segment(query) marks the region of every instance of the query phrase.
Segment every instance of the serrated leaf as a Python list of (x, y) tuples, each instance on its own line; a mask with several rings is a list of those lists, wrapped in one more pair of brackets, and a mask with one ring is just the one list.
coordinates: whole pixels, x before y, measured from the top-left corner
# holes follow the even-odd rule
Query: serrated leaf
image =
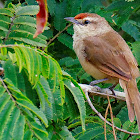
[(120, 128), (121, 128), (121, 124), (122, 126), (120, 119), (118, 118), (113, 118), (114, 126), (116, 126)]
[(30, 102), (26, 101), (28, 100), (18, 99), (17, 101), (17, 105), (18, 104), (28, 109), (34, 113), (36, 115), (37, 115), (38, 118), (43, 122), (47, 129), (48, 125), (48, 121), (46, 117), (45, 116), (42, 111), (41, 111), (35, 106)]
[(17, 80), (16, 71), (15, 67), (10, 60), (8, 61), (6, 61), (3, 65), (5, 76), (5, 78), (7, 78), (11, 80), (16, 87), (17, 85)]
[(53, 15), (56, 13), (54, 13), (56, 5), (56, 1), (54, 0), (47, 0), (49, 12), (52, 16)]
[(72, 134), (65, 125), (63, 128), (62, 126), (62, 129), (59, 134), (62, 139), (69, 140), (75, 140), (75, 139), (72, 135)]
[(65, 33), (64, 34), (60, 34), (58, 38), (59, 41), (64, 44), (71, 49), (74, 47), (72, 47), (73, 45), (72, 46), (73, 41), (71, 36)]
[(5, 128), (8, 121), (10, 117), (10, 115), (14, 107), (14, 104), (10, 99), (8, 103), (7, 101), (7, 103), (0, 114), (0, 139), (1, 139), (3, 131), (4, 131), (4, 127)]
[[(34, 27), (27, 25), (19, 24), (21, 25), (13, 25), (11, 29), (16, 32), (17, 31), (18, 32), (22, 32), (29, 33), (33, 35), (35, 33), (36, 29)], [(45, 40), (47, 39), (47, 37), (41, 34), (37, 36), (39, 37), (38, 38)]]
[(42, 139), (46, 138), (46, 140), (48, 136), (48, 132), (40, 125), (36, 123), (31, 123), (31, 125), (35, 135), (40, 139)]
[(5, 15), (12, 17), (15, 15), (9, 10), (5, 8), (0, 8), (0, 14)]
[(7, 32), (9, 27), (9, 24), (5, 23), (4, 21), (0, 21), (0, 30)]
[(47, 81), (43, 76), (42, 78), (41, 76), (40, 81), (37, 85), (37, 88), (38, 94), (40, 101), (42, 111), (45, 112), (47, 118), (50, 120), (53, 118), (53, 109), (52, 105), (53, 101), (53, 96), (51, 92), (51, 90)]
[(21, 41), (34, 46), (46, 47), (46, 43), (48, 43), (46, 41), (39, 38), (37, 38), (33, 39), (33, 35), (29, 33), (23, 32), (11, 32), (9, 36), (9, 38), (19, 41)]
[[(3, 94), (1, 92), (2, 95), (0, 97), (0, 113), (2, 111), (5, 106), (8, 102), (10, 98), (10, 97), (7, 93)], [(3, 91), (3, 93), (4, 93), (4, 92)]]
[(12, 139), (14, 134), (13, 135), (14, 129), (14, 128), (18, 127), (19, 124), (16, 124), (17, 121), (20, 115), (20, 113), (19, 109), (18, 109), (15, 107), (12, 112), (11, 115), (11, 117), (7, 124), (7, 125), (4, 131), (2, 139), (4, 140), (8, 140)]
[(16, 15), (19, 15), (17, 16), (22, 15), (36, 15), (39, 9), (39, 6), (37, 5), (30, 5), (32, 6), (27, 6), (21, 7), (21, 6), (16, 9)]
[(67, 11), (66, 11), (68, 16), (72, 17), (80, 13), (81, 5), (83, 1), (82, 0), (78, 0), (74, 1), (76, 0), (70, 0), (72, 1), (68, 1)]
[(33, 27), (36, 28), (36, 19), (34, 17), (26, 16), (19, 16), (21, 17), (17, 17), (13, 22), (15, 24), (19, 24), (28, 25)]
[(42, 56), (42, 75), (46, 78), (50, 77), (49, 76), (49, 66), (48, 59), (45, 58), (47, 57)]
[(66, 4), (66, 0), (62, 1), (64, 2), (58, 3), (57, 4), (56, 3), (55, 10), (54, 25), (57, 30), (60, 31), (64, 28), (65, 28), (66, 24), (66, 21), (64, 19), (66, 16), (66, 11), (65, 13), (67, 2)]
[(0, 13), (0, 21), (2, 21), (6, 23), (10, 24), (11, 21), (9, 17), (4, 15), (1, 15)]
[(138, 26), (134, 26), (137, 24), (133, 21), (129, 20), (127, 21), (122, 25), (122, 29), (135, 39), (136, 41), (140, 41), (140, 33), (138, 28), (136, 27)]
[(139, 58), (140, 50), (140, 41), (138, 42), (134, 42), (132, 45), (132, 51), (138, 63), (139, 66), (140, 64), (140, 56)]
[(22, 140), (32, 140), (33, 132), (31, 130), (27, 130), (24, 134), (24, 139)]
[(66, 87), (70, 90), (75, 100), (75, 102), (76, 102), (80, 113), (80, 117), (82, 124), (82, 129), (85, 130), (85, 118), (86, 114), (85, 103), (83, 96), (80, 90), (76, 87), (72, 87), (71, 85), (71, 81), (67, 79), (68, 80), (64, 80), (64, 83)]
[(22, 115), (20, 115), (16, 123), (17, 123), (17, 124), (14, 130), (13, 135), (14, 133), (13, 138), (15, 140), (22, 140), (24, 136), (24, 132), (25, 122), (25, 117)]
[[(130, 122), (129, 120), (127, 121), (123, 124), (123, 127), (121, 128), (130, 132), (134, 129), (135, 124), (134, 120), (133, 122)], [(127, 134), (122, 132), (121, 131), (120, 136), (122, 139), (127, 139), (128, 138), (130, 134)]]

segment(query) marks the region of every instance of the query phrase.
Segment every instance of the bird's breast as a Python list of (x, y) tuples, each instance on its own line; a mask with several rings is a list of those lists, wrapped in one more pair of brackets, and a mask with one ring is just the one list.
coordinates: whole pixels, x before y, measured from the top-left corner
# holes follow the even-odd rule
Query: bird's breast
[(80, 44), (79, 41), (74, 41), (73, 43), (73, 47), (76, 54), (80, 62), (80, 63), (85, 71), (89, 74), (96, 79), (102, 79), (107, 78), (111, 79), (105, 82), (110, 83), (114, 83), (116, 82), (116, 78), (111, 77), (102, 72), (97, 68), (96, 67), (95, 65), (90, 63), (86, 58), (85, 47), (81, 44), (83, 44), (81, 40)]

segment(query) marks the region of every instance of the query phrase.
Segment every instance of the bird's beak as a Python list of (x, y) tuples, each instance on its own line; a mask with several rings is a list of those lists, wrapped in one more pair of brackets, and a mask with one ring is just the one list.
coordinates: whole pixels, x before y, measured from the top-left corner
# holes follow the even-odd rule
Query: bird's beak
[(68, 17), (64, 18), (64, 19), (72, 23), (77, 24), (82, 24), (80, 22), (74, 19), (74, 17)]

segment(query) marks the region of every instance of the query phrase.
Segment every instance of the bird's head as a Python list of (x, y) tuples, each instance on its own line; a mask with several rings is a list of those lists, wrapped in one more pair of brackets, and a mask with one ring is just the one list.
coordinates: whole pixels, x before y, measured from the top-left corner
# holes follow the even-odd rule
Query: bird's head
[(74, 33), (78, 35), (83, 36), (83, 37), (88, 35), (88, 36), (92, 35), (96, 35), (107, 32), (110, 28), (109, 24), (108, 23), (105, 19), (105, 18), (102, 17), (96, 14), (92, 13), (81, 13), (79, 14), (74, 17), (66, 17), (65, 20), (72, 22), (74, 25)]

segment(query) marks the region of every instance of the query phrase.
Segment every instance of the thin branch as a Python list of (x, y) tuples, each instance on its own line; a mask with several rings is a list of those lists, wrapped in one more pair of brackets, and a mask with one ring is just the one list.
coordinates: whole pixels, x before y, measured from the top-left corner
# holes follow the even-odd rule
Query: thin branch
[[(106, 121), (104, 121), (104, 130), (105, 140), (107, 140), (106, 133)], [(106, 109), (105, 116), (105, 120), (106, 120), (108, 112), (109, 107), (109, 103)]]
[[(101, 114), (102, 113), (99, 113), (93, 105), (90, 99), (87, 91), (85, 93), (87, 100), (87, 101), (89, 104), (92, 110), (104, 121), (109, 125), (112, 126), (112, 124), (105, 119)], [(128, 131), (115, 126), (114, 127), (114, 128), (122, 132), (132, 135), (140, 135), (140, 133), (136, 133), (130, 132)]]
[(4, 37), (4, 42), (2, 43), (6, 43), (5, 42), (8, 38), (11, 31), (12, 26), (14, 25), (14, 21), (16, 17), (15, 13), (14, 16), (12, 18), (8, 32), (5, 38)]
[[(21, 115), (24, 115), (21, 110), (21, 108), (17, 105), (16, 100), (15, 100), (10, 92), (7, 87), (3, 80), (0, 78), (0, 82), (1, 81), (3, 86), (6, 90), (11, 99), (14, 103), (16, 107), (20, 110)], [(32, 129), (32, 128), (29, 122), (25, 116), (26, 123), (28, 124), (28, 125), (31, 131), (34, 132)]]
[(17, 105), (15, 100), (9, 91), (7, 87), (1, 78), (0, 77), (0, 81), (1, 81), (3, 86), (6, 90), (8, 94), (12, 100), (15, 104), (16, 105)]
[[(96, 86), (92, 86), (85, 84), (79, 84), (79, 85), (82, 89), (84, 92), (89, 92), (90, 94), (90, 95), (94, 96), (92, 95), (102, 96), (106, 98), (107, 95), (112, 98), (117, 98), (115, 99), (126, 101), (125, 97), (125, 93), (124, 92), (114, 91), (115, 93), (115, 95), (112, 95), (112, 91), (111, 90), (107, 88), (105, 89), (101, 89), (100, 87)], [(74, 84), (72, 83), (71, 82), (71, 86), (74, 87)]]
[[(71, 23), (67, 25), (64, 29), (59, 32), (51, 39), (49, 41), (47, 44), (47, 46), (53, 42), (61, 33), (68, 29), (68, 27), (69, 27), (73, 24)], [(44, 50), (46, 48), (44, 47), (42, 50)]]
[(112, 108), (110, 102), (109, 96), (107, 96), (109, 107), (110, 109), (111, 119), (113, 132), (114, 140), (116, 140), (115, 128), (114, 128), (113, 115)]

